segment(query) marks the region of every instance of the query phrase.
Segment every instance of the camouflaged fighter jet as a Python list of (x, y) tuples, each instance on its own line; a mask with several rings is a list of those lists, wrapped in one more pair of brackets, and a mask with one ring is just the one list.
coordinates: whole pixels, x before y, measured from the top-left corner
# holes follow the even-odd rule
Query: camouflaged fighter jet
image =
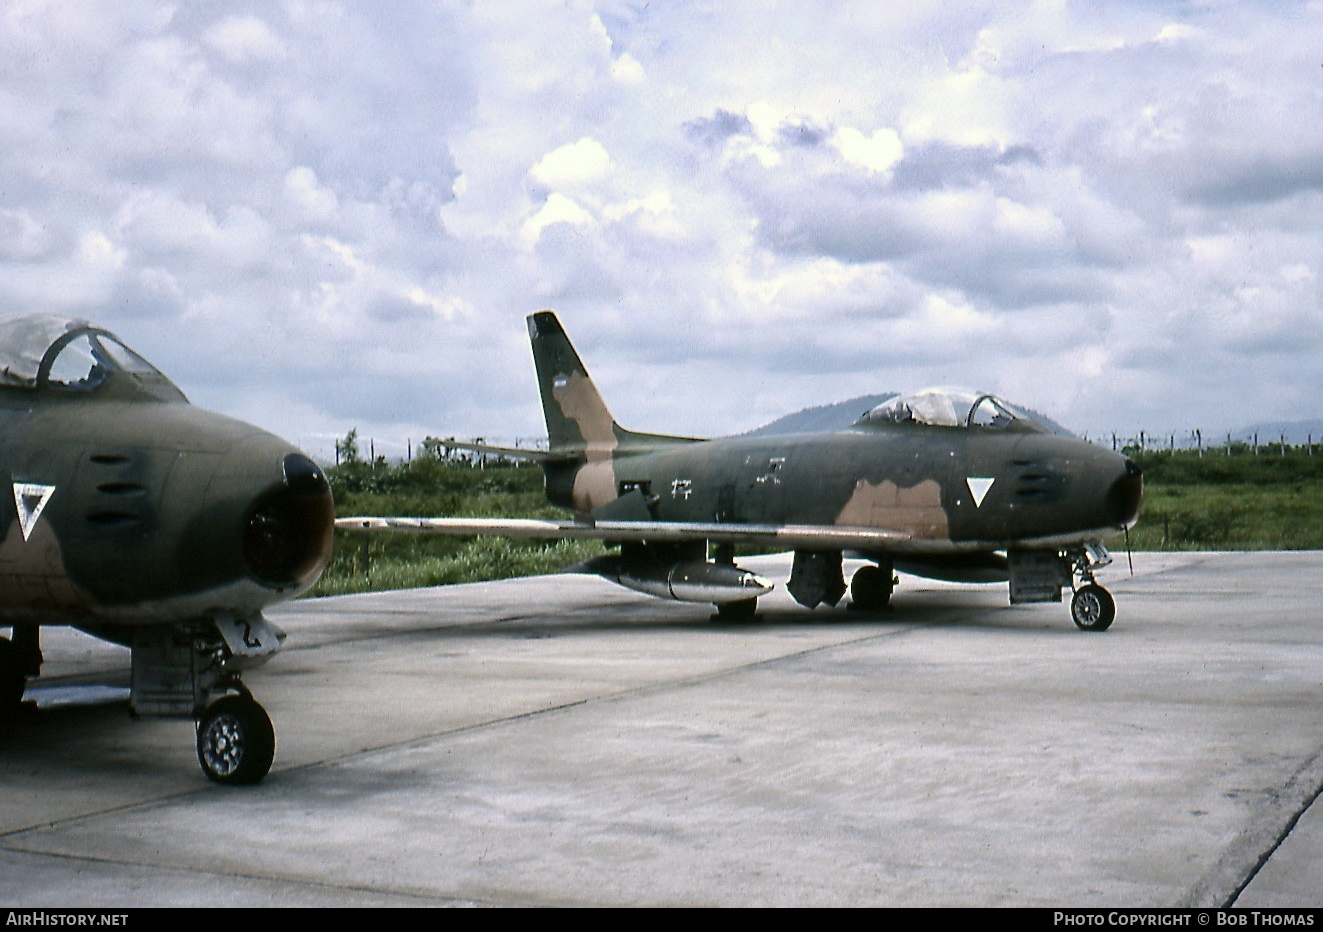
[(987, 393), (938, 389), (897, 397), (868, 412), (847, 431), (705, 440), (631, 432), (616, 424), (554, 314), (542, 311), (527, 318), (549, 437), (547, 452), (458, 443), (451, 446), (537, 460), (543, 466), (549, 500), (575, 511), (572, 521), (421, 518), (343, 518), (339, 528), (541, 538), (592, 538), (619, 543), (620, 553), (591, 561), (587, 568), (632, 589), (665, 598), (717, 604), (717, 617), (751, 617), (771, 583), (734, 565), (735, 546), (792, 548), (794, 557), (788, 591), (803, 606), (836, 605), (846, 592), (841, 560), (846, 553), (872, 561), (854, 574), (849, 588), (854, 607), (875, 611), (889, 604), (898, 570), (936, 579), (973, 582), (1008, 581), (1012, 603), (1060, 601), (1063, 586), (1072, 587), (1071, 616), (1082, 630), (1105, 631), (1115, 618), (1115, 600), (1094, 580), (1094, 572), (1111, 561), (1100, 539), (1127, 529), (1137, 519), (1142, 496), (1141, 468), (1127, 458), (1047, 427), (1023, 410)]
[(268, 773), (276, 744), (270, 719), (240, 681), (241, 672), (264, 661), (280, 648), (284, 633), (261, 617), (264, 606), (299, 595), (317, 580), (331, 554), (333, 505), (327, 481), (315, 463), (281, 439), (241, 422), (192, 407), (167, 377), (109, 333), (84, 321), (31, 315), (0, 321), (0, 470), (12, 486), (11, 505), (0, 509), (0, 626), (12, 627), (13, 639), (0, 637), (0, 722), (19, 714), (26, 678), (40, 674), (40, 626), (65, 625), (131, 648), (131, 709), (135, 714), (194, 717), (199, 761), (207, 777), (226, 783), (254, 783)]

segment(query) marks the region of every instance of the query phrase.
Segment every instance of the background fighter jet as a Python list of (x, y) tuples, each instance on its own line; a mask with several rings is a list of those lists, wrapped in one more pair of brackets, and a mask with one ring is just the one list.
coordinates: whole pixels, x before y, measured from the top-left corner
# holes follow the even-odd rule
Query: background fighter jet
[(1063, 585), (1072, 586), (1071, 616), (1085, 630), (1104, 631), (1115, 618), (1114, 599), (1093, 580), (1095, 570), (1111, 561), (1100, 539), (1127, 528), (1137, 519), (1142, 496), (1141, 470), (1129, 459), (1046, 427), (1020, 409), (991, 395), (957, 390), (933, 390), (893, 398), (842, 432), (703, 440), (632, 432), (617, 426), (554, 314), (542, 311), (527, 318), (550, 444), (545, 453), (475, 444), (450, 445), (535, 459), (544, 469), (549, 500), (575, 511), (572, 521), (542, 521), (405, 518), (344, 518), (338, 527), (547, 538), (596, 538), (620, 543), (620, 554), (591, 561), (590, 569), (628, 587), (665, 598), (716, 603), (721, 617), (749, 617), (770, 583), (734, 565), (735, 546), (784, 547), (795, 551), (788, 591), (805, 607), (837, 603), (846, 591), (841, 566), (846, 551), (872, 562), (855, 573), (850, 588), (854, 605), (871, 610), (888, 604), (897, 570), (954, 581), (1009, 581), (1011, 602), (1060, 601)]
[(331, 553), (333, 513), (330, 489), (319, 467), (284, 441), (244, 423), (194, 408), (166, 377), (109, 333), (83, 321), (37, 316), (0, 320), (0, 469), (12, 485), (12, 506), (0, 510), (0, 625), (12, 627), (13, 639), (0, 638), (0, 722), (19, 713), (26, 677), (38, 675), (42, 661), (38, 635), (42, 625), (68, 625), (132, 649), (131, 709), (137, 714), (195, 717), (199, 760), (208, 777), (226, 783), (253, 783), (266, 775), (274, 755), (274, 735), (269, 718), (239, 680), (241, 671), (264, 661), (279, 649), (284, 634), (261, 617), (263, 606), (298, 595), (317, 580)]

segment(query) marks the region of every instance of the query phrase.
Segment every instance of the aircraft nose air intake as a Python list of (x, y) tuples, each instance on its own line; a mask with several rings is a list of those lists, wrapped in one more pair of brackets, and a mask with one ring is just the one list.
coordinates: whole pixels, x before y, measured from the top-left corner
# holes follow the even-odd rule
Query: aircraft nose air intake
[(292, 452), (283, 459), (284, 483), (262, 494), (254, 503), (244, 528), (243, 541), (244, 560), (253, 576), (266, 585), (278, 588), (310, 586), (319, 576), (331, 556), (334, 510), (329, 484), (318, 466), (304, 455)]
[(1134, 524), (1139, 515), (1143, 494), (1142, 468), (1128, 457), (1124, 463), (1123, 474), (1114, 481), (1108, 490), (1107, 499), (1108, 509), (1116, 525), (1128, 527)]

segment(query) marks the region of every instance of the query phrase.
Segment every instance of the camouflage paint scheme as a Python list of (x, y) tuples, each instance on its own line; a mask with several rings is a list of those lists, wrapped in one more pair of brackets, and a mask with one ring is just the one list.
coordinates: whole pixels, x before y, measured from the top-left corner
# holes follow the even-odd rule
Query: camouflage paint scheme
[[(616, 424), (554, 314), (544, 311), (528, 317), (529, 329), (550, 442), (545, 454), (465, 443), (457, 446), (537, 459), (545, 470), (548, 499), (575, 512), (574, 520), (561, 522), (345, 518), (339, 527), (538, 537), (593, 537), (622, 543), (621, 558), (600, 562), (595, 569), (629, 586), (639, 578), (685, 565), (701, 575), (709, 543), (717, 544), (717, 564), (731, 564), (734, 545), (785, 546), (797, 551), (789, 589), (808, 607), (836, 602), (844, 592), (839, 567), (843, 551), (865, 556), (883, 571), (855, 592), (855, 600), (879, 608), (890, 596), (894, 566), (943, 579), (1011, 579), (1013, 601), (1059, 600), (1061, 585), (1078, 577), (1094, 591), (1092, 571), (1107, 559), (1099, 541), (1136, 521), (1142, 496), (1142, 476), (1132, 460), (1075, 438), (1052, 432), (1031, 416), (988, 394), (931, 391), (883, 405), (843, 432), (705, 440), (630, 432)], [(745, 615), (752, 609), (744, 589), (723, 592), (715, 576), (712, 601), (738, 603)], [(925, 405), (941, 415), (924, 421)]]
[[(12, 489), (0, 502), (0, 625), (13, 627), (13, 640), (0, 638), (0, 722), (15, 717), (27, 677), (40, 671), (39, 627), (66, 624), (134, 649), (133, 711), (202, 717), (211, 700), (234, 693), (246, 696), (237, 674), (278, 650), (283, 634), (260, 617), (265, 605), (296, 596), (315, 582), (330, 556), (333, 509), (329, 488), (318, 466), (283, 440), (243, 422), (194, 408), (167, 378), (112, 335), (84, 321), (34, 315), (0, 321), (0, 465)], [(206, 678), (196, 673), (200, 653), (212, 671)], [(175, 642), (186, 645), (180, 654), (170, 654)], [(236, 642), (230, 629), (244, 632)]]

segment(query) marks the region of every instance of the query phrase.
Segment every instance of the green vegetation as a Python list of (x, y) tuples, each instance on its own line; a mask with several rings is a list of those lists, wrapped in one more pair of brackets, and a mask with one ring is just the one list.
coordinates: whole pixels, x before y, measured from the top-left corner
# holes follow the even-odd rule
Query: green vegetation
[[(422, 534), (376, 534), (336, 531), (335, 550), (330, 564), (310, 595), (318, 596), (476, 581), (553, 572), (606, 551), (599, 542), (514, 541), (498, 538), (471, 539)], [(383, 459), (372, 465), (352, 458), (326, 470), (335, 498), (338, 515), (497, 517), (564, 517), (564, 512), (546, 503), (541, 469), (535, 465), (502, 463), (481, 466), (426, 455), (409, 463), (389, 465)]]
[(1280, 447), (1275, 444), (1261, 447), (1256, 454), (1245, 444), (1205, 451), (1145, 452), (1126, 450), (1145, 470), (1145, 499), (1139, 523), (1131, 532), (1132, 547), (1144, 550), (1323, 549), (1323, 447)]
[[(1127, 450), (1145, 471), (1145, 501), (1139, 524), (1130, 533), (1135, 550), (1265, 549), (1323, 549), (1323, 448), (1288, 447), (1284, 455), (1276, 445), (1254, 452), (1247, 447), (1204, 451), (1146, 452)], [(483, 517), (564, 517), (564, 512), (546, 503), (541, 468), (529, 464), (495, 463), (484, 466), (439, 458), (440, 445), (431, 441), (416, 461), (398, 464), (360, 462), (353, 432), (343, 441), (341, 465), (327, 469), (339, 514)], [(469, 539), (419, 534), (373, 534), (337, 531), (334, 557), (311, 596), (467, 582), (553, 572), (606, 551), (601, 542), (512, 541), (493, 537)], [(1114, 550), (1122, 546), (1120, 539), (1110, 542)]]

